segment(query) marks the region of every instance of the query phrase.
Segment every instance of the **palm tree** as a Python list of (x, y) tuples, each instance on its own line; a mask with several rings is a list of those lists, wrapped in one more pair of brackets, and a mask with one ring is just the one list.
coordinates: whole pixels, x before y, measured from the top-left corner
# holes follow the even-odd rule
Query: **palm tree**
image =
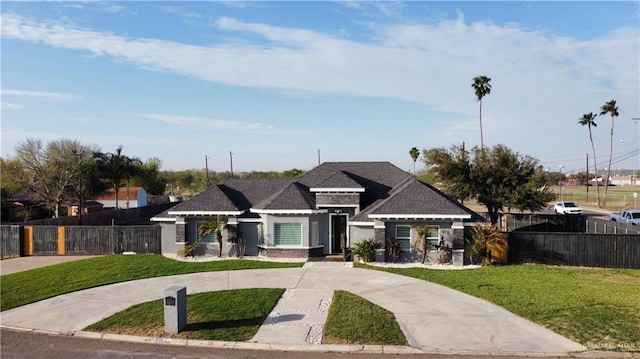
[(616, 105), (616, 101), (613, 99), (604, 104), (600, 109), (601, 110), (600, 115), (602, 116), (610, 113), (611, 119), (610, 142), (610, 153), (608, 166), (607, 173), (607, 178), (605, 184), (604, 206), (606, 207), (607, 194), (612, 160), (613, 149), (613, 145), (614, 123), (615, 117), (619, 116), (618, 109)]
[(124, 180), (128, 180), (135, 175), (139, 173), (139, 170), (142, 165), (142, 161), (135, 157), (131, 158), (122, 154), (122, 146), (118, 146), (115, 153), (104, 153), (98, 152), (94, 153), (94, 156), (100, 177), (106, 180), (114, 190), (115, 194), (115, 205), (116, 209), (119, 209), (118, 200), (118, 194), (119, 188), (121, 188)]
[(482, 118), (482, 98), (487, 95), (491, 93), (491, 84), (489, 83), (492, 79), (488, 77), (483, 75), (482, 76), (478, 76), (473, 79), (473, 83), (471, 85), (475, 92), (475, 94), (479, 103), (479, 116), (480, 128), (481, 144), (481, 148), (484, 148), (483, 141)]
[(410, 149), (409, 153), (413, 161), (413, 170), (415, 176), (415, 165), (417, 160), (419, 156), (419, 151), (417, 147), (414, 147)]
[(421, 257), (421, 263), (424, 264), (427, 258), (428, 242), (429, 237), (436, 232), (434, 228), (428, 225), (424, 225), (416, 228), (417, 233), (420, 239), (420, 242), (416, 242), (416, 246), (419, 243), (422, 250)]
[[(589, 137), (591, 144), (593, 153), (594, 161), (594, 165), (596, 176), (596, 192), (597, 206), (600, 207), (600, 200), (598, 183), (597, 178), (597, 165), (595, 149), (594, 143), (592, 137), (592, 132), (591, 127), (597, 127), (597, 124), (595, 123), (595, 119), (598, 115), (591, 113), (585, 113), (579, 120), (578, 124), (588, 127), (589, 133)], [(587, 176), (588, 178), (588, 173)]]
[(199, 225), (197, 230), (198, 232), (198, 237), (200, 240), (207, 236), (207, 235), (214, 234), (219, 245), (219, 257), (222, 257), (223, 244), (222, 237), (222, 231), (226, 225), (226, 221), (219, 216), (217, 218)]

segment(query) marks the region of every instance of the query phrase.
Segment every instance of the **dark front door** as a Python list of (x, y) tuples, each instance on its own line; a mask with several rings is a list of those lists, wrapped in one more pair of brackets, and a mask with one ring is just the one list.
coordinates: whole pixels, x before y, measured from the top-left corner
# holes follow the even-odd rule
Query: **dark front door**
[(332, 245), (331, 249), (332, 253), (342, 253), (342, 248), (346, 245), (347, 215), (333, 215), (331, 221), (331, 231)]

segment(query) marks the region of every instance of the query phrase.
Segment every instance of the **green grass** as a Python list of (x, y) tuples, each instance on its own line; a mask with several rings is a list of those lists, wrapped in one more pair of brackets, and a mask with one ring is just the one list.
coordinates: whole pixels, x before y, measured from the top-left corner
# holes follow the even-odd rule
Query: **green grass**
[[(497, 304), (516, 314), (540, 324), (564, 336), (590, 347), (640, 351), (640, 270), (604, 269), (518, 265), (487, 267), (472, 270), (454, 271), (429, 270), (422, 268), (381, 268), (354, 264), (356, 266), (395, 273), (441, 284)], [(138, 255), (134, 256), (108, 256), (75, 261), (0, 277), (2, 311), (61, 294), (96, 286), (130, 280), (177, 274), (211, 271), (282, 267), (299, 267), (303, 263), (279, 263), (242, 260), (203, 262), (181, 262), (155, 255)], [(395, 335), (390, 336), (395, 320), (382, 310), (372, 308), (372, 304), (348, 293), (337, 291), (325, 329), (326, 339), (339, 342), (399, 344)], [(263, 316), (244, 311), (233, 319), (212, 319), (208, 317), (190, 319), (191, 323), (201, 323), (200, 330), (212, 329), (211, 322), (229, 320), (228, 327)], [(202, 307), (211, 312), (215, 303), (224, 312), (247, 306), (238, 304), (240, 299), (204, 300), (204, 305), (195, 305), (194, 301), (201, 300), (189, 298), (189, 307)], [(251, 302), (255, 296), (246, 292), (239, 292)], [(267, 314), (274, 303), (267, 305)], [(232, 306), (218, 303), (235, 303)], [(157, 304), (162, 308), (162, 302), (157, 300)], [(382, 338), (373, 336), (382, 333)]]
[(136, 305), (90, 326), (84, 330), (121, 334), (206, 340), (237, 341), (247, 341), (254, 337), (261, 325), (284, 292), (284, 289), (241, 289), (193, 294), (187, 296), (187, 325), (183, 332), (176, 334), (167, 334), (164, 330), (164, 307), (162, 299)]
[[(633, 193), (640, 193), (640, 187), (634, 186), (609, 186), (607, 192), (607, 198), (606, 209), (616, 211), (620, 211), (626, 208), (632, 209), (636, 206), (640, 207), (640, 199), (634, 200)], [(582, 206), (597, 206), (596, 193), (596, 187), (589, 187), (587, 198), (587, 186), (562, 186), (562, 198), (560, 195), (560, 186), (553, 186), (549, 188), (557, 194), (556, 200), (573, 201)], [(600, 186), (599, 189), (601, 201), (604, 198), (604, 187)]]
[(69, 262), (1, 276), (0, 296), (1, 300), (0, 310), (2, 311), (59, 295), (88, 288), (125, 281), (163, 276), (201, 272), (269, 268), (278, 268), (301, 267), (304, 263), (290, 263), (242, 260), (232, 260), (201, 262), (183, 262), (171, 259), (158, 255), (137, 255), (133, 256), (111, 255)]
[[(180, 334), (168, 334), (164, 332), (164, 308), (162, 299), (136, 305), (87, 327), (84, 330), (120, 334), (205, 340), (246, 341), (254, 337), (260, 326), (283, 294), (284, 289), (242, 289), (194, 294), (187, 297), (187, 327)], [(354, 294), (344, 291), (335, 291), (324, 332), (324, 343), (341, 344), (409, 345), (408, 344), (392, 313), (379, 307)]]
[(334, 292), (332, 303), (325, 326), (323, 343), (336, 344), (355, 344), (400, 345), (409, 345), (397, 323), (392, 313), (352, 293), (338, 290)]
[(601, 269), (566, 267), (552, 267), (533, 265), (512, 265), (508, 266), (485, 267), (471, 270), (453, 271), (429, 270), (422, 268), (391, 268), (365, 267), (408, 276), (440, 284), (492, 302), (516, 314), (539, 324), (559, 334), (590, 347), (596, 348), (603, 345), (609, 349), (636, 351), (640, 350), (640, 270), (622, 269)]

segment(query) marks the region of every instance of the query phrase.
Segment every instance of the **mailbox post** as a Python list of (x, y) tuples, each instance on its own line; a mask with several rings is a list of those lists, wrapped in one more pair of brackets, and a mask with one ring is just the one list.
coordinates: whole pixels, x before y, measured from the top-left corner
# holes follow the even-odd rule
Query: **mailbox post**
[(187, 322), (186, 287), (182, 286), (173, 286), (166, 289), (164, 293), (164, 308), (165, 332), (168, 333), (176, 334), (185, 329)]

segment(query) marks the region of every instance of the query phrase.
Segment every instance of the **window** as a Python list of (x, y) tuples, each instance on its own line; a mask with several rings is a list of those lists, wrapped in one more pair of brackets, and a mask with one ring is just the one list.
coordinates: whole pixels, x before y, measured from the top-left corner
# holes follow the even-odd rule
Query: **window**
[(427, 238), (428, 244), (427, 242), (427, 246), (428, 250), (433, 250), (438, 248), (440, 238), (439, 233), (439, 226), (429, 226), (431, 229)]
[(302, 223), (274, 223), (274, 237), (276, 246), (301, 246), (302, 242)]
[(396, 239), (399, 241), (401, 248), (402, 251), (407, 251), (407, 252), (411, 250), (411, 245), (410, 241), (411, 237), (411, 227), (409, 226), (400, 225), (396, 226)]

